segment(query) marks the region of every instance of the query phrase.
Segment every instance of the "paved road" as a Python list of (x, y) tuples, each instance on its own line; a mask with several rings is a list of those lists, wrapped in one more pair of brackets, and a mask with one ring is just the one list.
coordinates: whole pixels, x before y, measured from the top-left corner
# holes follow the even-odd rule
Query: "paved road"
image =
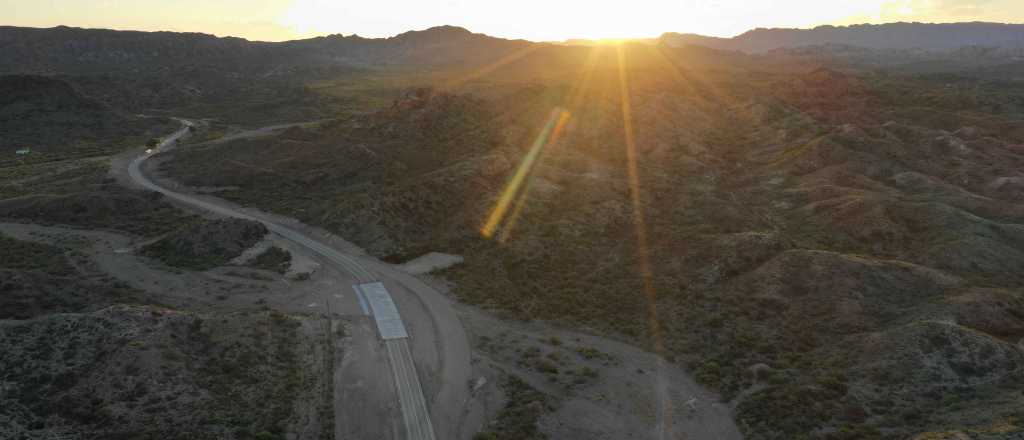
[[(318, 254), (351, 274), (360, 283), (384, 280), (414, 294), (426, 312), (425, 320), (432, 324), (434, 334), (417, 345), (421, 351), (438, 351), (440, 373), (436, 393), (432, 397), (429, 411), (407, 338), (385, 341), (403, 416), (406, 438), (435, 440), (435, 428), (430, 418), (438, 419), (439, 438), (455, 438), (459, 430), (460, 417), (468, 396), (467, 384), (470, 378), (469, 351), (468, 340), (457, 316), (444, 296), (420, 281), (387, 265), (371, 261), (361, 262), (295, 230), (266, 219), (244, 213), (211, 199), (205, 200), (173, 191), (158, 185), (144, 175), (142, 165), (152, 154), (172, 148), (179, 139), (187, 133), (193, 122), (179, 118), (183, 128), (168, 136), (154, 149), (134, 159), (129, 165), (129, 175), (137, 184), (176, 200), (222, 216), (239, 218), (261, 222), (271, 231)], [(274, 130), (302, 124), (282, 124), (232, 135), (231, 139), (268, 134)]]
[(409, 338), (385, 340), (387, 351), (399, 396), (407, 439), (435, 439), (434, 431), (422, 392), (422, 387), (420, 383), (408, 344)]

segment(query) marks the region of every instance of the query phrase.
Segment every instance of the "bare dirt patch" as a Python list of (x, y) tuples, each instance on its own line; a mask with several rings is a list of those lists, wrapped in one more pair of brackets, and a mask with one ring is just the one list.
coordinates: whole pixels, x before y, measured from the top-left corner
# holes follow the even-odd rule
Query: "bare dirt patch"
[[(540, 321), (504, 320), (474, 306), (459, 305), (457, 309), (473, 345), (474, 383), (470, 384), (474, 408), (468, 411), (462, 433), (481, 432), (481, 438), (617, 439), (649, 437), (652, 432), (665, 432), (669, 438), (698, 438), (741, 439), (742, 435), (733, 421), (731, 407), (716, 394), (697, 384), (688, 373), (659, 356), (626, 343), (599, 336), (565, 329)], [(526, 430), (522, 417), (535, 419), (537, 434)], [(433, 278), (420, 278), (442, 289), (446, 283)], [(509, 426), (519, 426), (520, 431), (509, 432)], [(509, 422), (508, 417), (520, 419), (518, 423)], [(530, 395), (527, 402), (515, 400)]]
[(464, 260), (462, 256), (435, 252), (432, 252), (413, 259), (400, 265), (399, 269), (414, 275), (425, 274), (434, 271), (444, 269), (463, 262)]

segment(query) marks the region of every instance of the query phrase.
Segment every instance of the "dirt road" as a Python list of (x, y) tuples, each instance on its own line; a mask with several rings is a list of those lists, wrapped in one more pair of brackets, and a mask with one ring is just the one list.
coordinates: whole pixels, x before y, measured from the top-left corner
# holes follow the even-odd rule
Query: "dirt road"
[[(334, 247), (339, 240), (322, 231), (285, 219), (235, 205), (217, 198), (171, 190), (147, 176), (145, 164), (150, 157), (174, 147), (178, 139), (188, 134), (191, 121), (179, 120), (184, 124), (182, 129), (167, 137), (153, 150), (134, 159), (128, 164), (128, 173), (132, 181), (147, 189), (161, 193), (177, 202), (221, 216), (241, 218), (262, 222), (272, 232), (311, 251), (339, 269), (350, 274), (356, 282), (382, 281), (390, 292), (409, 331), (408, 350), (388, 350), (388, 361), (392, 367), (382, 366), (377, 372), (395, 371), (392, 379), (403, 413), (404, 429), (366, 429), (340, 424), (336, 432), (350, 439), (353, 433), (366, 433), (366, 438), (456, 438), (461, 415), (469, 395), (468, 385), (471, 376), (469, 343), (464, 330), (448, 298), (424, 283), (387, 264), (369, 258), (350, 245)], [(327, 315), (360, 315), (360, 310), (352, 310), (355, 302), (325, 301), (322, 307)], [(275, 130), (299, 124), (283, 124), (230, 135), (232, 139), (269, 134)], [(359, 423), (341, 412), (336, 398), (336, 420)], [(429, 419), (423, 420), (426, 414), (411, 409), (424, 405), (416, 400), (422, 400), (429, 410)], [(360, 332), (363, 338), (377, 337), (371, 332)], [(419, 381), (409, 380), (408, 374), (417, 373)], [(381, 341), (358, 341), (373, 346)], [(344, 368), (346, 362), (337, 362), (337, 368)], [(367, 378), (379, 383), (381, 377)]]

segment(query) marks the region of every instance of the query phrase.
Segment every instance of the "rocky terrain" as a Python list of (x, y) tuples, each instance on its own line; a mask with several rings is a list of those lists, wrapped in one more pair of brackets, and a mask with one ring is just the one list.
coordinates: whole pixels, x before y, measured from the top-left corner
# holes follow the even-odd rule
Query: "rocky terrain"
[[(1024, 266), (1021, 194), (1014, 187), (1022, 161), (1016, 115), (985, 100), (950, 107), (935, 100), (927, 110), (914, 101), (893, 99), (893, 90), (911, 87), (923, 95), (948, 96), (926, 79), (886, 78), (828, 68), (795, 69), (756, 63), (760, 77), (753, 81), (742, 62), (714, 72), (635, 45), (622, 51), (596, 49), (595, 66), (586, 80), (566, 83), (557, 76), (527, 87), (498, 80), (487, 98), (437, 91), (411, 91), (384, 110), (306, 131), (293, 130), (274, 138), (182, 151), (164, 170), (194, 186), (232, 186), (223, 196), (297, 217), (345, 235), (381, 257), (401, 260), (433, 250), (465, 256), (465, 263), (445, 272), (460, 298), (518, 318), (553, 320), (608, 333), (660, 352), (726, 395), (749, 438), (899, 438), (935, 431), (959, 430), (984, 435), (1019, 431), (1022, 354), (1021, 270)], [(501, 195), (538, 137), (544, 149), (515, 195), (517, 200), (490, 237), (481, 233)], [(553, 109), (565, 109), (571, 118), (550, 144)], [(624, 128), (620, 87), (626, 80), (632, 127)], [(624, 72), (612, 67), (620, 56), (628, 60)]]
[(57, 312), (75, 312), (95, 310), (119, 302), (132, 302), (138, 300), (139, 292), (101, 273), (78, 253), (52, 246), (22, 241), (0, 235), (0, 242), (5, 250), (0, 265), (0, 291), (1, 319), (26, 319)]
[(267, 233), (266, 227), (255, 221), (236, 219), (220, 219), (196, 223), (183, 227), (142, 248), (142, 254), (161, 260), (167, 265), (202, 270), (224, 265), (261, 240)]
[[(269, 201), (289, 208), (288, 213), (310, 223), (329, 224), (335, 230), (373, 239), (364, 242), (372, 252), (384, 255), (415, 251), (429, 236), (445, 240), (471, 233), (476, 218), (466, 210), (477, 210), (481, 199), (497, 188), (495, 178), (511, 166), (506, 162), (478, 181), (488, 184), (474, 197), (444, 197), (451, 192), (477, 189), (469, 186), (449, 187), (476, 172), (475, 166), (459, 165), (463, 160), (485, 154), (498, 146), (498, 132), (483, 123), (490, 115), (490, 108), (480, 100), (418, 89), (398, 106), (365, 118), (328, 125), (322, 130), (336, 135), (328, 137), (318, 132), (292, 127), (270, 142), (283, 148), (266, 148), (268, 141), (258, 140), (185, 149), (178, 155), (183, 162), (172, 162), (167, 166), (175, 176), (188, 173), (187, 183), (231, 188), (222, 192), (245, 203), (259, 206)], [(260, 162), (281, 164), (270, 172), (242, 173), (224, 172), (224, 163), (209, 158), (223, 153), (237, 158), (235, 167), (246, 168), (257, 165), (249, 159), (261, 155)], [(426, 180), (421, 177), (439, 169), (446, 169)], [(409, 215), (389, 215), (393, 212), (405, 212)]]
[[(321, 438), (333, 429), (329, 408), (324, 406), (331, 386), (324, 373), (323, 322), (311, 316), (283, 313), (267, 306), (279, 302), (280, 290), (267, 288), (271, 283), (236, 275), (205, 275), (168, 268), (130, 252), (129, 241), (152, 241), (138, 236), (131, 239), (110, 233), (32, 225), (3, 224), (0, 228), (18, 237), (0, 236), (5, 251), (0, 259), (0, 348), (5, 354), (0, 362), (0, 436), (7, 438), (165, 438), (171, 433), (178, 438), (234, 438), (238, 439)], [(170, 233), (162, 240), (185, 248), (177, 261), (210, 263), (241, 253), (239, 241), (256, 242), (265, 232), (260, 225), (210, 221)], [(270, 261), (281, 261), (288, 252), (278, 249)]]
[[(110, 171), (112, 163), (123, 161), (123, 149), (140, 149), (151, 137), (167, 135), (175, 127), (169, 119), (133, 117), (85, 95), (64, 81), (44, 76), (1, 76), (0, 131), (8, 156), (0, 161), (0, 323), (0, 438), (23, 439), (80, 438), (229, 438), (242, 439), (321, 438), (334, 428), (328, 401), (331, 385), (325, 372), (324, 324), (314, 317), (275, 311), (280, 293), (265, 274), (204, 274), (165, 266), (141, 255), (147, 252), (181, 266), (205, 269), (228, 264), (267, 234), (259, 223), (204, 220), (170, 205), (162, 196), (119, 185)], [(288, 270), (289, 252), (279, 249), (258, 255), (256, 263), (275, 271)], [(16, 157), (13, 150), (31, 147), (31, 154)]]
[(0, 321), (0, 346), (5, 354), (0, 364), (5, 373), (0, 401), (0, 432), (7, 438), (25, 439), (66, 438), (169, 438), (229, 438), (250, 439), (281, 438), (285, 432), (303, 432), (317, 427), (317, 407), (307, 403), (316, 399), (321, 378), (304, 365), (318, 352), (317, 339), (307, 336), (312, 330), (311, 321), (273, 313), (243, 313), (220, 316), (170, 310), (158, 307), (117, 305), (90, 313), (55, 314), (25, 321)]
[[(951, 48), (938, 37), (929, 51), (872, 47), (871, 41), (921, 41), (891, 37), (916, 28), (889, 26), (861, 46), (824, 46), (837, 34), (878, 31), (873, 27), (803, 31), (753, 31), (749, 39), (783, 48), (767, 54), (745, 54), (689, 45), (560, 46), (501, 40), (446, 27), (381, 39), (336, 36), (274, 44), (192, 34), (5, 28), (0, 33), (0, 72), (50, 74), (16, 80), (40, 85), (39, 113), (14, 105), (3, 109), (47, 121), (21, 137), (74, 138), (94, 122), (49, 123), (90, 108), (101, 117), (150, 110), (167, 115), (218, 119), (198, 127), (198, 140), (261, 122), (321, 121), (268, 136), (220, 143), (191, 142), (164, 156), (161, 171), (183, 184), (332, 231), (386, 261), (403, 262), (432, 251), (458, 255), (463, 262), (440, 273), (459, 300), (499, 316), (503, 323), (471, 322), (482, 367), (503, 379), (480, 385), (503, 397), (488, 407), (479, 438), (589, 438), (618, 429), (595, 419), (588, 429), (558, 421), (609, 409), (608, 392), (627, 402), (606, 411), (633, 428), (658, 421), (652, 405), (622, 387), (655, 370), (671, 372), (672, 385), (690, 389), (684, 370), (724, 397), (715, 410), (732, 411), (747, 439), (1016, 438), (1024, 428), (1020, 402), (1024, 381), (1024, 175), (1024, 91), (1013, 46)], [(155, 437), (172, 423), (190, 438), (318, 438), (331, 422), (314, 418), (318, 377), (296, 366), (322, 362), (313, 317), (299, 312), (317, 302), (313, 287), (294, 295), (274, 295), (288, 257), (271, 250), (246, 263), (268, 269), (246, 279), (219, 268), (252, 248), (267, 232), (253, 222), (200, 220), (177, 211), (159, 197), (121, 187), (107, 171), (119, 148), (111, 145), (72, 156), (0, 162), (0, 219), (118, 231), (127, 255), (51, 240), (44, 244), (3, 237), (2, 284), (0, 336), (3, 352), (0, 394), (0, 426), (27, 437)], [(639, 369), (622, 368), (574, 338), (555, 341), (535, 329), (495, 330), (518, 320), (580, 329), (640, 347), (651, 355)], [(1005, 27), (973, 42), (1013, 41), (1017, 27)]]
[(119, 31), (101, 29), (87, 29), (62, 26), (47, 29), (0, 26), (0, 46), (6, 56), (0, 66), (0, 71), (110, 73), (132, 69), (151, 70), (168, 69), (184, 63), (194, 68), (219, 69), (239, 72), (254, 69), (273, 72), (276, 76), (295, 75), (296, 69), (338, 66), (348, 67), (405, 64), (448, 64), (473, 65), (499, 58), (501, 54), (532, 44), (526, 41), (507, 40), (474, 33), (459, 27), (441, 26), (419, 31), (410, 31), (388, 38), (364, 38), (357, 35), (336, 35), (276, 43), (252, 41), (231, 37), (219, 38), (209, 34), (191, 33)]
[(15, 150), (34, 149), (36, 153), (58, 158), (93, 155), (143, 143), (150, 137), (158, 136), (172, 127), (169, 121), (158, 118), (144, 118), (126, 115), (96, 100), (84, 96), (66, 82), (49, 77), (28, 75), (0, 75), (0, 146), (5, 162), (13, 158)]

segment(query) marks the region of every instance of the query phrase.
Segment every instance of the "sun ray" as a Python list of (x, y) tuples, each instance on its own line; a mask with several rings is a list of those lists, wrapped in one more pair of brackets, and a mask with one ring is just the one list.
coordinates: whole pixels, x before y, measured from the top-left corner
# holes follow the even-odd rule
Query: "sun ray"
[(665, 367), (662, 355), (665, 351), (656, 309), (657, 294), (653, 285), (653, 275), (650, 265), (648, 239), (641, 197), (641, 187), (638, 168), (634, 128), (632, 122), (632, 112), (628, 73), (628, 63), (625, 46), (620, 44), (617, 48), (619, 80), (620, 104), (623, 119), (624, 139), (626, 147), (628, 181), (636, 235), (638, 268), (646, 301), (646, 310), (649, 332), (655, 351), (658, 355), (658, 382), (656, 386), (659, 411), (660, 429), (659, 437), (668, 439), (670, 435), (671, 419), (671, 403), (666, 393), (665, 380)]
[[(530, 177), (532, 171), (548, 146), (556, 144), (572, 115), (571, 110), (556, 108), (543, 128), (502, 193), (481, 230), (481, 234), (486, 238), (492, 238), (506, 217), (510, 204), (515, 203), (498, 239), (502, 244), (507, 241), (519, 218), (528, 200), (533, 183)], [(601, 48), (595, 47), (590, 50), (580, 73), (581, 79), (574, 85), (569, 103), (569, 109), (575, 109), (581, 105), (585, 92), (591, 81), (594, 66)]]
[(544, 45), (532, 44), (516, 50), (491, 63), (451, 80), (445, 83), (441, 88), (447, 90), (454, 89), (463, 84), (488, 74), (539, 49)]
[(597, 62), (598, 57), (605, 48), (604, 46), (594, 46), (589, 52), (583, 66), (581, 74), (581, 80), (575, 84), (573, 95), (567, 107), (574, 112), (581, 104), (593, 77), (594, 67)]
[(710, 95), (712, 102), (725, 106), (734, 111), (739, 115), (746, 118), (755, 117), (749, 107), (741, 104), (740, 100), (726, 92), (721, 87), (717, 86), (713, 82), (697, 71), (677, 62), (673, 61), (671, 54), (667, 54), (668, 47), (650, 45), (646, 46), (649, 50), (654, 51), (664, 59), (676, 80), (692, 91), (703, 90)]
[(664, 61), (674, 78), (691, 92), (706, 91), (715, 101), (731, 104), (735, 103), (735, 99), (722, 92), (717, 86), (695, 70), (679, 63), (674, 60), (671, 55), (665, 52), (671, 49), (658, 45), (646, 45), (647, 49), (658, 56)]

